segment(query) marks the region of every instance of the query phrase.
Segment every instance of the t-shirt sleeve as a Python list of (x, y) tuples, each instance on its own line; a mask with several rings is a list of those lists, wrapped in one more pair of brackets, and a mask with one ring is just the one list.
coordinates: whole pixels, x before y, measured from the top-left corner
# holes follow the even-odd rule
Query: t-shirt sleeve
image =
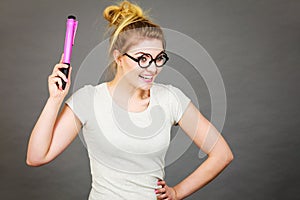
[(173, 124), (177, 126), (179, 121), (181, 118), (191, 100), (191, 99), (182, 92), (181, 89), (171, 85), (168, 85), (169, 91), (170, 91), (169, 95), (170, 95), (169, 99), (171, 100), (170, 102), (171, 118), (173, 122)]
[(90, 116), (89, 115), (90, 104), (91, 94), (91, 90), (92, 86), (90, 85), (85, 85), (85, 86), (79, 89), (72, 94), (65, 102), (72, 110), (77, 117), (78, 117), (82, 124), (83, 125), (85, 124)]

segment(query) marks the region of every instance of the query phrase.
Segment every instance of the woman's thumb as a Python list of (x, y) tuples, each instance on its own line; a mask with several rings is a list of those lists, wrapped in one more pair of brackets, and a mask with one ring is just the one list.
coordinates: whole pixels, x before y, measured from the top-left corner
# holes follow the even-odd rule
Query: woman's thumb
[(64, 53), (62, 53), (61, 58), (59, 62), (60, 63), (62, 64), (63, 62)]

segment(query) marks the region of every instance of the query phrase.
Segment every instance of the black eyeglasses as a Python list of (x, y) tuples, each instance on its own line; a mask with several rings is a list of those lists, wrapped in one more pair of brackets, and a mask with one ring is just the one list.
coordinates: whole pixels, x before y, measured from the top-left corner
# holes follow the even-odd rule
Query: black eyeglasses
[(154, 58), (150, 55), (152, 54), (144, 53), (140, 56), (137, 58), (135, 58), (126, 53), (122, 54), (127, 56), (133, 60), (138, 63), (141, 68), (146, 68), (150, 66), (153, 61), (157, 67), (162, 67), (169, 59), (169, 58), (165, 52), (163, 51), (157, 55), (156, 58), (152, 59)]

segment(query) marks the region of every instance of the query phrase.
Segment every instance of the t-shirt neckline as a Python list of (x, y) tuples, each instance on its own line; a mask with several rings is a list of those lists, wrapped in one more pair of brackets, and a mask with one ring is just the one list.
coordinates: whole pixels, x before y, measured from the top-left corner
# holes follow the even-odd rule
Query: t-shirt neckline
[[(150, 89), (150, 98), (149, 103), (146, 109), (142, 111), (138, 112), (133, 112), (126, 110), (120, 106), (116, 103), (114, 101), (114, 105), (118, 106), (118, 108), (119, 108), (126, 112), (130, 114), (136, 115), (141, 114), (148, 112), (149, 112), (151, 105), (152, 107), (153, 95), (153, 90), (154, 82)], [(113, 99), (109, 91), (107, 83), (108, 82), (104, 82), (104, 88), (105, 92), (109, 99), (112, 104), (113, 100)]]

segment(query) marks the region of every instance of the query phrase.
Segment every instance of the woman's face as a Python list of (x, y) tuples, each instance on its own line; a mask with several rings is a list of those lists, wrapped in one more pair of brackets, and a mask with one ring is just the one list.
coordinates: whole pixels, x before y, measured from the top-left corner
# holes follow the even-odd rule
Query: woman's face
[(155, 59), (163, 50), (164, 52), (162, 41), (157, 39), (145, 39), (135, 45), (131, 46), (127, 52), (124, 52), (129, 55), (122, 55), (119, 58), (119, 67), (121, 74), (122, 79), (126, 80), (128, 83), (136, 88), (140, 88), (141, 89), (146, 90), (150, 89), (156, 77), (161, 71), (163, 67), (156, 67), (154, 60), (149, 67), (145, 68), (141, 68), (138, 63), (133, 59), (137, 59), (145, 54), (148, 54), (145, 59), (141, 60), (140, 63), (144, 60), (148, 62), (151, 58)]

